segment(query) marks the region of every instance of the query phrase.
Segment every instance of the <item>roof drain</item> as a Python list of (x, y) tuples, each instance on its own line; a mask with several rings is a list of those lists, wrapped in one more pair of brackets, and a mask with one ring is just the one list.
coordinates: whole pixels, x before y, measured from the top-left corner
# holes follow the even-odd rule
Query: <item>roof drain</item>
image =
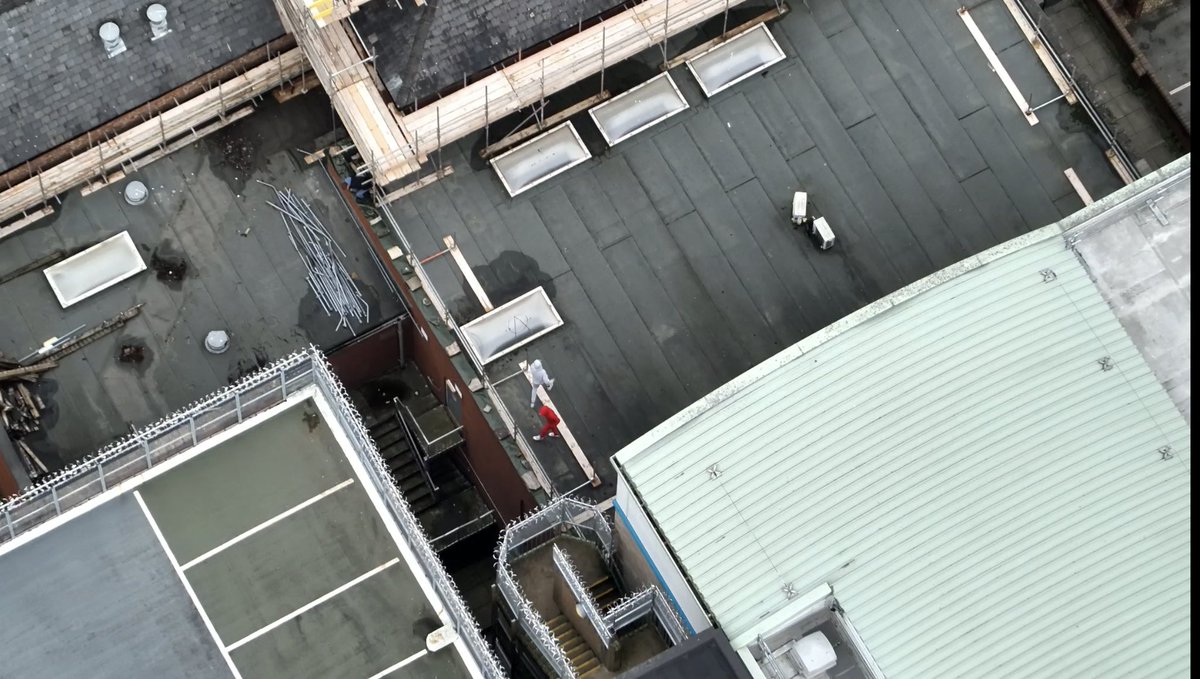
[(120, 36), (120, 30), (117, 24), (110, 22), (106, 22), (100, 26), (98, 33), (104, 45), (108, 57), (111, 58), (120, 54), (127, 49), (123, 40)]

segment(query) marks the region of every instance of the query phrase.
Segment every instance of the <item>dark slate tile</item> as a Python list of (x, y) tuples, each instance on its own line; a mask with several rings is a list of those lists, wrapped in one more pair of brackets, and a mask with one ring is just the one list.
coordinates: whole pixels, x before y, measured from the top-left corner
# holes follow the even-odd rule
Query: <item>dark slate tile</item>
[[(21, 93), (21, 98), (4, 97), (5, 125), (0, 126), (0, 167), (9, 168), (97, 127), (283, 34), (272, 0), (207, 0), (169, 5), (168, 21), (173, 32), (151, 43), (144, 5), (117, 0), (99, 0), (84, 3), (64, 0), (0, 4), (0, 36), (7, 36), (0, 76), (0, 93)], [(106, 19), (120, 25), (127, 51), (109, 59), (96, 32)]]

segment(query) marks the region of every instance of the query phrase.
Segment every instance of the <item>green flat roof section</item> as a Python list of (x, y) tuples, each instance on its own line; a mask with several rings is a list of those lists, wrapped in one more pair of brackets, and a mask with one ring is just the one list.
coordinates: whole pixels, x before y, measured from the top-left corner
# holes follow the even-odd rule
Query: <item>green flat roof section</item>
[(802, 594), (828, 582), (877, 664), (889, 679), (995, 676), (1012, 673), (1030, 677), (1187, 676), (1190, 668), (1190, 430), (1056, 226), (1051, 225), (951, 266), (820, 331), (726, 384), (626, 447), (616, 457), (701, 597), (732, 640), (756, 633), (764, 618), (788, 606), (787, 590)]
[[(2, 677), (286, 677), (290, 679), (341, 677), (435, 677), (453, 679), (481, 676), (477, 659), (464, 657), (480, 647), (452, 614), (454, 602), (439, 592), (431, 566), (414, 554), (424, 536), (411, 534), (380, 494), (388, 491), (376, 485), (338, 408), (317, 384), (292, 393), (291, 400), (179, 456), (67, 513), (61, 526), (46, 525), (42, 534), (27, 533), (0, 546), (0, 635), (5, 651), (0, 663)], [(428, 654), (426, 636), (447, 624), (455, 626), (461, 637), (451, 646)]]
[[(426, 635), (442, 626), (438, 613), (375, 506), (321, 411), (312, 400), (305, 399), (141, 486), (140, 493), (234, 664), (245, 677), (370, 677), (424, 650)], [(470, 677), (463, 663), (440, 658), (459, 654), (456, 648), (430, 655), (444, 678)]]

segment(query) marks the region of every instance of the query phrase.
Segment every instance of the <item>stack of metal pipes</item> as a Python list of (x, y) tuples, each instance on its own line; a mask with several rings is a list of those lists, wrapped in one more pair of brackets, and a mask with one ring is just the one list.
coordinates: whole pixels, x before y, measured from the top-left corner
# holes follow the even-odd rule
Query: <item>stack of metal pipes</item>
[(289, 239), (308, 269), (307, 282), (327, 315), (336, 316), (338, 320), (335, 331), (345, 327), (354, 332), (353, 320), (361, 326), (369, 320), (369, 308), (355, 282), (342, 263), (345, 253), (328, 232), (325, 226), (306, 201), (299, 197), (290, 189), (275, 189), (278, 204), (267, 201), (269, 205), (279, 211)]

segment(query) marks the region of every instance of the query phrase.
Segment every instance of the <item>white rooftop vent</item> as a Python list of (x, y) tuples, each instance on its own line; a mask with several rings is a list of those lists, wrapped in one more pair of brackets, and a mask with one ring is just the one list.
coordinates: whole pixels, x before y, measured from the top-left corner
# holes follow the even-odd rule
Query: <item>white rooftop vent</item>
[(156, 40), (165, 36), (171, 32), (166, 19), (167, 15), (167, 9), (161, 4), (156, 3), (148, 6), (146, 12), (146, 16), (150, 23), (152, 34), (152, 40)]
[(110, 22), (106, 22), (100, 26), (98, 33), (104, 45), (108, 57), (111, 58), (120, 54), (127, 49), (123, 40), (120, 36), (120, 30), (117, 24)]

